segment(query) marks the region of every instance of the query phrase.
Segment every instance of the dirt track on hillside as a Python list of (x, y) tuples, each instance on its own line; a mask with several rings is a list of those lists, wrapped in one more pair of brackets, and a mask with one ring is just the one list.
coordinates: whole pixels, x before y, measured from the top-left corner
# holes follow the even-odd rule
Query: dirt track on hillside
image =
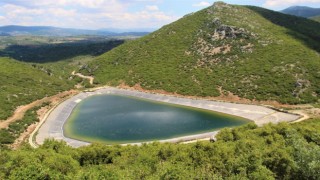
[[(36, 106), (38, 106), (45, 102), (49, 102), (51, 104), (49, 105), (41, 108), (37, 111), (38, 117), (38, 119), (43, 119), (44, 116), (47, 111), (53, 106), (57, 104), (63, 100), (64, 99), (74, 95), (78, 93), (78, 91), (72, 90), (68, 91), (66, 91), (58, 94), (35, 101), (27, 105), (21, 106), (17, 109), (13, 115), (5, 121), (1, 122), (0, 121), (1, 128), (7, 128), (9, 125), (11, 123), (21, 119), (24, 115), (26, 111)], [(16, 150), (21, 144), (23, 142), (24, 142), (35, 129), (37, 125), (39, 122), (29, 126), (24, 132), (20, 134), (20, 136), (16, 139), (14, 143), (9, 146)]]
[[(70, 90), (52, 96), (43, 98), (44, 99), (37, 100), (29, 104), (17, 107), (12, 116), (5, 120), (0, 121), (0, 129), (8, 128), (10, 124), (14, 122), (22, 119), (27, 111), (32, 108), (40, 105), (46, 102), (49, 102), (50, 104), (49, 106), (43, 107), (41, 109), (37, 111), (38, 117), (39, 119), (43, 119), (44, 116), (49, 109), (53, 106), (61, 101), (66, 98), (74, 95), (78, 93), (78, 91), (76, 90)], [(20, 136), (15, 140), (14, 144), (9, 145), (14, 149), (18, 148), (21, 144), (21, 143), (25, 141), (28, 137), (36, 128), (38, 123), (30, 125), (22, 134), (21, 132)], [(92, 86), (93, 82), (94, 78), (90, 76), (85, 76), (79, 73), (75, 73), (73, 70), (72, 75), (74, 75), (84, 79), (88, 79)]]
[(45, 102), (55, 103), (56, 102), (63, 98), (77, 93), (77, 91), (73, 90), (69, 90), (71, 91), (66, 91), (52, 96), (43, 98), (44, 99), (37, 100), (31, 103), (26, 105), (20, 106), (15, 110), (12, 116), (5, 120), (1, 121), (0, 122), (0, 129), (7, 128), (10, 124), (10, 123), (14, 122), (23, 118), (26, 111), (36, 106), (38, 106), (44, 103)]
[(90, 76), (86, 76), (80, 73), (75, 73), (75, 70), (74, 72), (73, 70), (72, 75), (77, 76), (84, 79), (88, 79), (90, 84), (93, 85), (94, 77)]

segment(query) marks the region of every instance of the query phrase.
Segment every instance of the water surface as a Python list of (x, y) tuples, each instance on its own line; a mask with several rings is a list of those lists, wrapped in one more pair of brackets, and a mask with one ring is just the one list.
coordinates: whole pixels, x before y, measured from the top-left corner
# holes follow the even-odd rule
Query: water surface
[(190, 135), (213, 131), (225, 127), (229, 127), (238, 126), (249, 122), (250, 121), (242, 118), (214, 112), (210, 111), (183, 106), (157, 102), (138, 98), (118, 95), (96, 95), (87, 98), (80, 102), (75, 108), (64, 126), (64, 136), (71, 138), (91, 142), (103, 142), (111, 144), (122, 143), (142, 142), (146, 141), (167, 139), (181, 136)]

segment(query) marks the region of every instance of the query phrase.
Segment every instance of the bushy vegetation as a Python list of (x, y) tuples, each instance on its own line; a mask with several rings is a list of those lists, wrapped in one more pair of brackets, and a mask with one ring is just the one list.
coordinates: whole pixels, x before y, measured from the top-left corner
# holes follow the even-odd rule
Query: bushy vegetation
[(63, 78), (58, 74), (52, 75), (49, 70), (44, 67), (32, 66), (31, 64), (23, 63), (7, 58), (0, 58), (0, 90), (0, 119), (3, 120), (10, 116), (16, 107), (27, 104), (31, 102), (44, 97), (53, 95), (66, 90), (73, 88), (75, 82)]
[(10, 124), (8, 128), (4, 129), (0, 129), (0, 146), (5, 147), (4, 145), (12, 144), (20, 135), (22, 133), (32, 124), (33, 124), (39, 121), (38, 117), (37, 116), (37, 110), (42, 107), (40, 105), (39, 107), (35, 107), (27, 111), (26, 112), (23, 118), (14, 122)]
[[(77, 56), (59, 55), (57, 59), (51, 60), (44, 58), (45, 63), (26, 63), (3, 57), (0, 58), (0, 119), (8, 118), (17, 106), (27, 104), (37, 99), (73, 88), (76, 83), (80, 82), (79, 78), (69, 79), (71, 72), (80, 67), (81, 72), (95, 76), (95, 83), (116, 85), (123, 82), (131, 86), (139, 84), (146, 89), (160, 89), (185, 95), (216, 96), (220, 94), (219, 88), (225, 93), (231, 92), (244, 98), (262, 100), (274, 100), (286, 103), (319, 103), (320, 88), (319, 23), (254, 7), (233, 6), (217, 2), (216, 5), (184, 17), (180, 20), (138, 40), (130, 41), (92, 61), (92, 54), (79, 54), (75, 49)], [(40, 148), (34, 149), (27, 145), (16, 151), (7, 149), (5, 145), (12, 143), (27, 126), (37, 121), (35, 108), (28, 111), (23, 119), (11, 124), (8, 129), (0, 129), (0, 179), (300, 179), (320, 179), (320, 119), (315, 119), (295, 124), (282, 123), (277, 125), (269, 124), (261, 127), (251, 124), (231, 129), (223, 129), (217, 136), (217, 142), (202, 142), (187, 144), (153, 143), (140, 146), (110, 146), (96, 144), (76, 149), (69, 147), (63, 142), (48, 140)], [(10, 55), (23, 61), (23, 57), (17, 56), (16, 52), (27, 55), (25, 60), (41, 62), (38, 55), (34, 56), (26, 51), (17, 48)], [(227, 34), (225, 38), (222, 32), (223, 28), (236, 30), (238, 34)], [(83, 62), (91, 64), (84, 69)], [(70, 58), (60, 62), (60, 58)], [(52, 52), (52, 57), (57, 56)]]
[[(170, 92), (174, 92), (184, 95), (209, 96), (220, 96), (219, 88), (226, 94), (230, 92), (244, 98), (259, 100), (272, 100), (291, 104), (317, 102), (320, 94), (320, 80), (319, 76), (320, 62), (319, 52), (320, 24), (306, 19), (283, 14), (261, 8), (228, 5), (223, 3), (217, 3), (211, 7), (187, 16), (169, 25), (165, 26), (159, 30), (135, 41), (128, 42), (101, 56), (89, 64), (93, 67), (100, 67), (94, 72), (89, 73), (84, 70), (81, 72), (94, 75), (96, 83), (104, 84), (117, 85), (123, 82), (131, 86), (138, 84), (145, 89), (160, 89)], [(216, 37), (217, 32), (222, 28), (236, 29), (240, 34), (229, 34), (231, 38)]]
[(318, 179), (320, 175), (320, 118), (292, 125), (284, 123), (277, 125), (270, 124), (260, 128), (253, 124), (246, 125), (238, 128), (222, 130), (218, 135), (216, 142), (201, 142), (190, 144), (182, 144), (156, 143), (140, 146), (107, 146), (100, 144), (96, 144), (76, 149), (66, 146), (65, 143), (48, 140), (40, 148), (34, 149), (26, 147), (16, 151), (2, 150), (0, 154), (0, 179), (300, 179)]
[[(123, 40), (117, 40), (95, 37), (35, 37), (20, 36), (16, 37), (0, 37), (0, 91), (0, 120), (4, 120), (10, 116), (16, 107), (27, 104), (38, 99), (57, 94), (57, 93), (74, 88), (74, 85), (83, 81), (76, 78), (71, 76), (71, 72), (79, 69), (89, 62), (95, 57), (123, 43)], [(84, 80), (84, 87), (91, 87), (90, 83)], [(9, 56), (7, 57), (1, 57), (2, 56)]]
[(61, 61), (64, 60), (79, 56), (89, 55), (92, 56), (97, 56), (102, 54), (123, 43), (123, 40), (106, 40), (102, 42), (79, 41), (66, 43), (49, 44), (33, 45), (13, 45), (9, 46), (0, 52), (0, 56), (7, 56), (21, 61), (28, 62), (32, 62), (41, 63)]

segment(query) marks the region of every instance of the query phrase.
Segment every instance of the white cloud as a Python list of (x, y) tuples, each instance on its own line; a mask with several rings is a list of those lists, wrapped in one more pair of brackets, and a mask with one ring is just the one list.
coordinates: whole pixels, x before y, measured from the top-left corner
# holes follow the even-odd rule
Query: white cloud
[(158, 11), (159, 10), (158, 6), (154, 5), (148, 5), (147, 7), (146, 5), (146, 10), (151, 11)]
[[(74, 0), (73, 4), (74, 3), (81, 3), (79, 4), (85, 7), (96, 8), (101, 7), (101, 4), (102, 6), (105, 2), (105, 0)], [(115, 3), (115, 1), (112, 2)]]
[(76, 10), (72, 9), (73, 10), (68, 10), (61, 8), (50, 8), (45, 12), (47, 13), (54, 16), (59, 17), (72, 17), (76, 16)]
[(129, 13), (120, 13), (116, 14), (112, 13), (104, 13), (104, 14), (100, 16), (96, 16), (96, 18), (104, 19), (104, 23), (100, 25), (107, 25), (109, 19), (110, 21), (111, 19), (111, 24), (113, 27), (124, 28), (136, 27), (135, 28), (141, 27), (141, 23), (142, 25), (143, 23), (145, 28), (150, 28), (162, 26), (162, 25), (167, 24), (178, 19), (180, 17), (165, 14), (164, 12), (158, 11), (139, 11), (141, 12)]
[(32, 14), (37, 15), (44, 13), (44, 10), (36, 8), (27, 8), (20, 6), (9, 4), (5, 4), (7, 5), (2, 6), (0, 9), (2, 13), (6, 13), (10, 15), (28, 14)]
[[(48, 0), (44, 1), (34, 0), (29, 0), (28, 3), (20, 3), (18, 4), (29, 6), (36, 6), (40, 7), (47, 6), (66, 6), (70, 5), (77, 6), (81, 6), (91, 8), (97, 8), (104, 4), (104, 3), (109, 1), (105, 0)], [(115, 0), (109, 0), (110, 3), (110, 1), (114, 4)]]
[(320, 3), (320, 0), (266, 0), (266, 3), (265, 1), (264, 6), (269, 7), (275, 7), (284, 6), (288, 7), (292, 5), (302, 4), (307, 3)]
[[(35, 26), (35, 25), (48, 26), (68, 27), (88, 29), (111, 28), (109, 27), (118, 28), (139, 28), (143, 27), (150, 28), (160, 27), (173, 21), (178, 19), (180, 17), (167, 13), (163, 12), (153, 3), (160, 0), (82, 0), (48, 0), (44, 1), (34, 0), (28, 0), (28, 4), (23, 0), (2, 0), (6, 3), (0, 3), (0, 25), (11, 25), (9, 24)], [(137, 1), (145, 1), (141, 6), (144, 9), (140, 11), (133, 11), (130, 9), (133, 2), (139, 3)], [(152, 1), (152, 5), (149, 3)]]
[(0, 21), (2, 22), (6, 20), (7, 19), (3, 16), (0, 16)]
[(129, 1), (142, 2), (156, 2), (160, 0), (131, 0)]
[(206, 1), (203, 1), (196, 4), (194, 4), (191, 6), (198, 7), (204, 7), (212, 5), (210, 3)]

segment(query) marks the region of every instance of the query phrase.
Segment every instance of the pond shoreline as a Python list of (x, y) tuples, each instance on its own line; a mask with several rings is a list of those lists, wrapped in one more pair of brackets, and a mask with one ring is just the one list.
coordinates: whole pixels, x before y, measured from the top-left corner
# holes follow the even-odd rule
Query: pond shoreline
[[(201, 99), (193, 99), (153, 93), (149, 93), (132, 90), (122, 89), (111, 87), (105, 87), (90, 91), (85, 91), (78, 94), (63, 102), (50, 112), (42, 125), (39, 129), (35, 139), (37, 144), (42, 144), (46, 138), (51, 138), (66, 141), (69, 146), (78, 147), (91, 144), (86, 142), (68, 138), (64, 136), (63, 127), (64, 124), (72, 112), (73, 108), (84, 99), (92, 95), (105, 94), (113, 94), (129, 96), (173, 104), (186, 106), (208, 110), (226, 114), (245, 118), (254, 122), (259, 126), (269, 123), (289, 122), (294, 121), (300, 118), (300, 115), (286, 113), (282, 112), (262, 106), (241, 104), (213, 101)], [(164, 140), (160, 140), (157, 142), (171, 142), (175, 143), (199, 139), (212, 138), (218, 131), (213, 132), (203, 133), (195, 135), (186, 136)], [(138, 145), (142, 143), (137, 142), (137, 143), (122, 144), (125, 145), (131, 144), (134, 145)]]

